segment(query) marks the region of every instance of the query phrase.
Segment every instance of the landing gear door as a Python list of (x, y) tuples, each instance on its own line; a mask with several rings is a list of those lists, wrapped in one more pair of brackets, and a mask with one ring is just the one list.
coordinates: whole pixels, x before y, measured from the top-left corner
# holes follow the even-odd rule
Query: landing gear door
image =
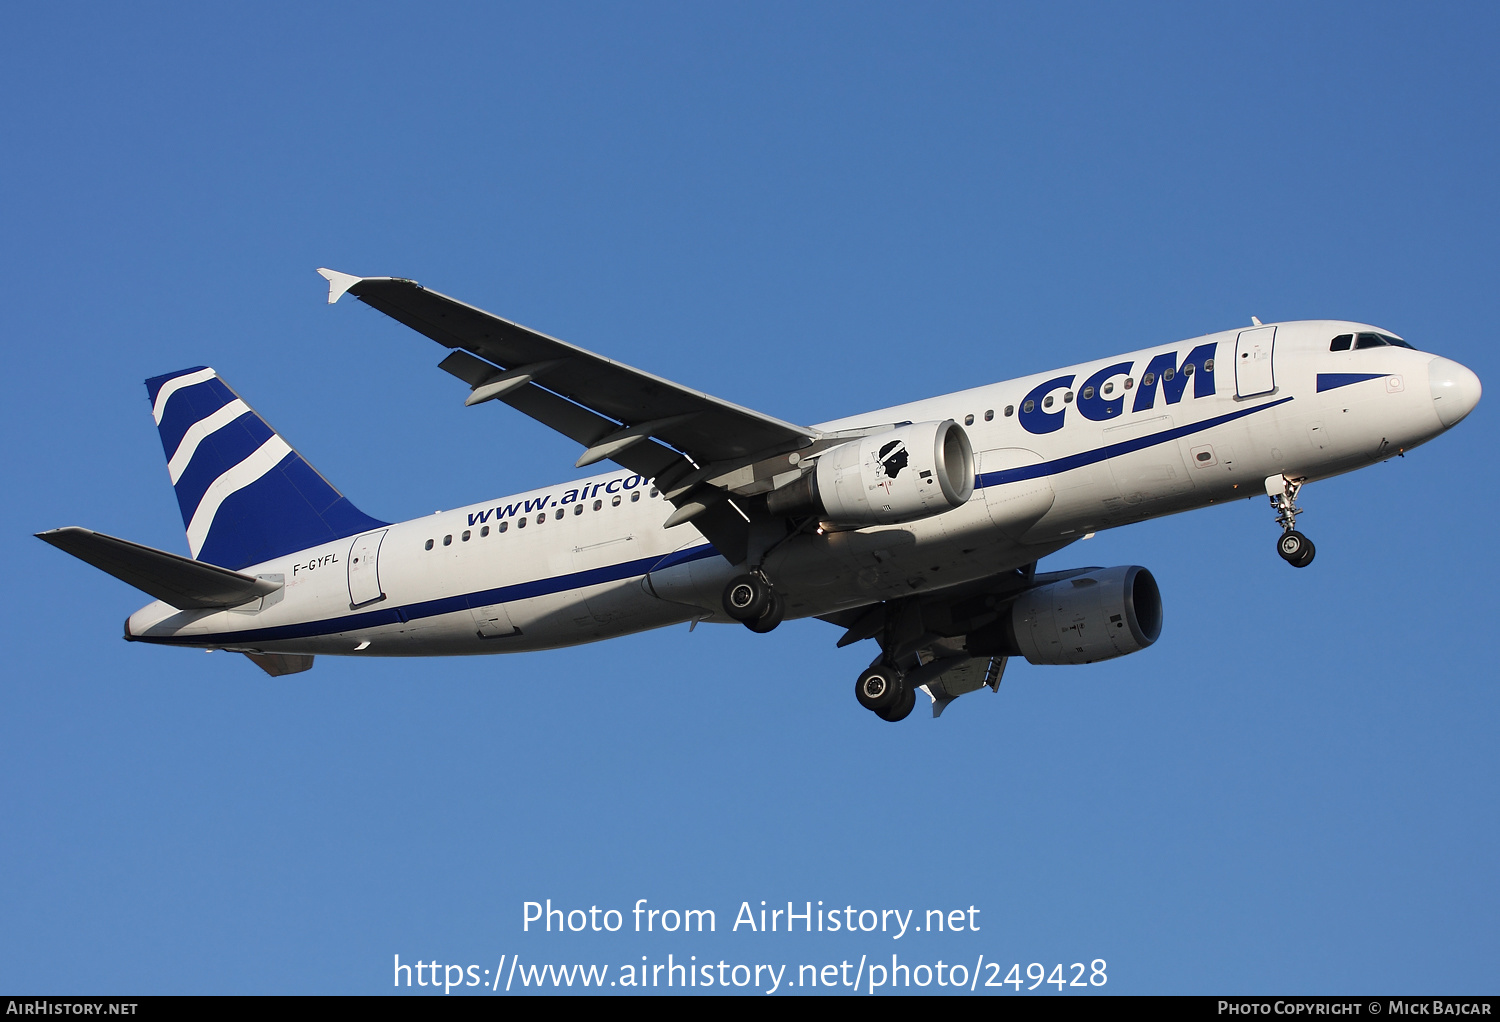
[(378, 572), (379, 550), (388, 529), (359, 536), (353, 541), (348, 557), (348, 585), (350, 596), (351, 609), (383, 600), (385, 596), (381, 587)]
[(1267, 326), (1241, 331), (1237, 340), (1235, 358), (1236, 397), (1247, 398), (1269, 393), (1275, 390), (1273, 363), (1273, 354), (1276, 326)]

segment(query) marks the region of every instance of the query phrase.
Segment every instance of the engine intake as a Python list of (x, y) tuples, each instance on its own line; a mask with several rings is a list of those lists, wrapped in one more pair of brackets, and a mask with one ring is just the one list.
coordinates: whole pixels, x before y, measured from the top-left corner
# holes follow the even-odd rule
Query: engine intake
[(1018, 597), (997, 623), (969, 636), (965, 646), (972, 655), (1023, 655), (1030, 663), (1042, 665), (1083, 664), (1115, 658), (1150, 646), (1159, 637), (1164, 617), (1159, 588), (1149, 570), (1136, 565), (1103, 569), (1090, 569), (1078, 575), (1027, 591)]
[(953, 420), (911, 424), (855, 440), (821, 453), (812, 472), (792, 484), (767, 494), (768, 506), (773, 514), (814, 513), (831, 525), (855, 527), (898, 524), (930, 517), (964, 505), (974, 490), (974, 456), (966, 431)]

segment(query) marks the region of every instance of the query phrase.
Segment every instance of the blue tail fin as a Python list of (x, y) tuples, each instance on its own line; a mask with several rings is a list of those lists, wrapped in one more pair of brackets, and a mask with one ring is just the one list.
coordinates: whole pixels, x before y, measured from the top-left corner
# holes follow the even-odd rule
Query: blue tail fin
[(149, 379), (146, 384), (194, 559), (236, 570), (276, 557), (387, 525), (362, 513), (295, 451), (210, 368), (200, 367)]

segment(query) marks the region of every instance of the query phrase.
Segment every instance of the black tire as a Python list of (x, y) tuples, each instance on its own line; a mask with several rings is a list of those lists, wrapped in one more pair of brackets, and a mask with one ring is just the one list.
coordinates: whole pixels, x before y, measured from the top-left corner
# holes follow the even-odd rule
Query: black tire
[(866, 709), (877, 712), (897, 703), (905, 690), (900, 674), (893, 668), (881, 663), (865, 670), (859, 677), (856, 684), (856, 698)]
[(745, 626), (753, 632), (764, 634), (773, 630), (780, 624), (784, 617), (786, 607), (784, 598), (778, 593), (772, 590), (764, 613), (757, 619), (744, 621)]
[(876, 715), (889, 722), (895, 722), (905, 719), (912, 711), (916, 702), (916, 691), (903, 685), (902, 694), (897, 702), (883, 710), (876, 711)]
[(772, 595), (770, 587), (761, 579), (754, 575), (746, 574), (733, 578), (726, 586), (721, 600), (726, 614), (733, 619), (742, 622), (756, 621), (765, 614)]
[(1316, 549), (1312, 541), (1308, 540), (1304, 537), (1305, 548), (1304, 551), (1297, 560), (1291, 562), (1295, 568), (1302, 568), (1307, 566), (1314, 560)]
[(1292, 530), (1288, 530), (1280, 537), (1277, 543), (1278, 554), (1286, 561), (1296, 566), (1299, 560), (1305, 556), (1305, 550), (1312, 548), (1309, 540), (1299, 532)]

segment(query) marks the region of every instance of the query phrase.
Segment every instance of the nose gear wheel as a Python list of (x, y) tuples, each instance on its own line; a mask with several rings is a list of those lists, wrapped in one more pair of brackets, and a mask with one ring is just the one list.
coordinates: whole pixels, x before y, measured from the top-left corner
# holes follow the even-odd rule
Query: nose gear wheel
[(1312, 542), (1299, 532), (1294, 530), (1289, 530), (1284, 533), (1278, 542), (1278, 552), (1284, 560), (1296, 567), (1304, 567), (1312, 561), (1315, 554), (1315, 548)]

